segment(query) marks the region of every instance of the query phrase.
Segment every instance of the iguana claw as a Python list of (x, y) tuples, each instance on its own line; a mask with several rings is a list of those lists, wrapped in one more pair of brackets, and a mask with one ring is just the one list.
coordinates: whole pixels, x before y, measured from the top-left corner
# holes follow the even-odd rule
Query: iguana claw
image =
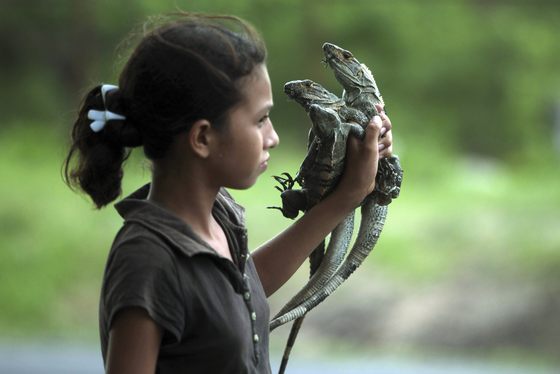
[(280, 192), (284, 192), (284, 191), (292, 189), (295, 184), (295, 180), (288, 172), (284, 172), (279, 176), (273, 176), (273, 177), (281, 186), (282, 187), (276, 186), (276, 187)]
[(297, 180), (288, 173), (284, 172), (279, 176), (272, 176), (281, 186), (275, 186), (276, 189), (281, 192), (282, 207), (268, 207), (266, 208), (280, 210), (286, 218), (294, 219), (298, 216), (299, 212), (304, 210), (306, 206), (306, 201), (303, 190), (294, 190), (293, 188)]

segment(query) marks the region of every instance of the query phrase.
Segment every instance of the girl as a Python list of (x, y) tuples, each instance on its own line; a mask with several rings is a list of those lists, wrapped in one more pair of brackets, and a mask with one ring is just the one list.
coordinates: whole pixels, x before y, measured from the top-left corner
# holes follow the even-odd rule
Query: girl
[(346, 171), (336, 190), (286, 230), (249, 254), (242, 209), (223, 188), (246, 189), (253, 185), (267, 166), (270, 150), (280, 143), (269, 117), (273, 104), (264, 44), (250, 25), (233, 16), (207, 16), (186, 14), (148, 33), (135, 49), (120, 76), (119, 86), (102, 85), (94, 88), (87, 94), (73, 128), (71, 148), (65, 162), (66, 183), (85, 191), (99, 209), (110, 203), (121, 194), (122, 164), (133, 147), (142, 146), (153, 167), (151, 182), (117, 204), (116, 209), (125, 221), (115, 239), (108, 257), (102, 286), (99, 312), (102, 353), (107, 373), (270, 373), (268, 350), (269, 311), (266, 298), (287, 281), (326, 235), (374, 189), (378, 158), (392, 153), (391, 123), (384, 112), (369, 123), (364, 141), (351, 137), (348, 142), (348, 161), (354, 166)]

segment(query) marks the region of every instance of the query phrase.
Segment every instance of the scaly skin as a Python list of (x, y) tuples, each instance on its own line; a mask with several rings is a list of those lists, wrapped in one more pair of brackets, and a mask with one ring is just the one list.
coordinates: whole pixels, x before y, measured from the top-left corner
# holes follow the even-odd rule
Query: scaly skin
[[(393, 197), (398, 196), (402, 179), (402, 172), (397, 156), (380, 160), (378, 174), (376, 180), (376, 188), (362, 208), (362, 220), (359, 234), (354, 245), (347, 258), (334, 275), (327, 283), (328, 287), (324, 285), (318, 294), (310, 295), (295, 308), (292, 303), (289, 308), (285, 308), (271, 321), (271, 329), (305, 314), (328, 296), (359, 266), (372, 249), (377, 239), (373, 240), (367, 235), (368, 229), (382, 228), (386, 215), (386, 211), (381, 215), (379, 206), (389, 204)], [(382, 98), (373, 76), (367, 67), (359, 62), (350, 52), (326, 42), (323, 47), (326, 61), (333, 71), (337, 80), (344, 88), (344, 100), (347, 106), (362, 111), (368, 119), (378, 113), (375, 104), (383, 104)]]
[(311, 105), (316, 104), (333, 109), (339, 108), (345, 105), (345, 101), (329, 91), (319, 84), (307, 79), (305, 80), (298, 80), (287, 82), (284, 86), (284, 92), (289, 98), (294, 100), (304, 108), (308, 112)]
[[(325, 195), (325, 185), (321, 183), (316, 183), (317, 179), (310, 170), (324, 169), (326, 164), (333, 167), (333, 175), (337, 175), (342, 166), (340, 162), (325, 158), (323, 154), (325, 149), (330, 149), (325, 143), (328, 139), (319, 140), (312, 128), (309, 133), (308, 146), (308, 152), (295, 179), (293, 179), (286, 173), (288, 183), (285, 183), (285, 187), (281, 194), (283, 208), (279, 208), (286, 217), (295, 218), (299, 211), (306, 211)], [(323, 108), (334, 110), (341, 118), (343, 122), (357, 122), (362, 113), (354, 109), (348, 109), (343, 100), (320, 85), (310, 80), (296, 80), (285, 83), (284, 90), (287, 96), (301, 105), (309, 113), (312, 105), (319, 105)], [(324, 250), (324, 241), (310, 254), (311, 276), (315, 275), (314, 279), (308, 283), (304, 289), (289, 302), (287, 306), (300, 302), (299, 298), (305, 293), (307, 289), (312, 289), (332, 275), (342, 260), (348, 247), (348, 243), (344, 246), (332, 247), (339, 242), (335, 240), (330, 242), (325, 262), (323, 262)], [(332, 234), (352, 232), (354, 225), (345, 219)], [(304, 189), (296, 190), (291, 188), (296, 181)], [(319, 274), (314, 273), (322, 263)], [(281, 182), (286, 179), (279, 177), (275, 177)], [(335, 184), (336, 180), (331, 180), (331, 184)]]
[(384, 225), (387, 212), (387, 206), (382, 206), (375, 203), (375, 199), (369, 197), (361, 207), (362, 219), (356, 242), (350, 251), (347, 257), (332, 277), (314, 294), (296, 307), (281, 315), (277, 316), (271, 321), (270, 326), (271, 331), (277, 327), (297, 318), (300, 318), (310, 311), (330, 295), (360, 266), (376, 244)]
[[(288, 218), (296, 218), (300, 211), (305, 212), (314, 205), (336, 184), (337, 180), (332, 180), (331, 176), (326, 177), (328, 182), (316, 183), (326, 178), (317, 179), (316, 169), (332, 168), (332, 175), (336, 176), (340, 174), (343, 166), (338, 155), (330, 159), (325, 157), (325, 153), (331, 149), (330, 143), (331, 131), (325, 127), (320, 138), (317, 137), (315, 127), (324, 127), (320, 122), (311, 128), (308, 138), (308, 152), (294, 180), (285, 172), (286, 178), (275, 177), (284, 187), (281, 194), (282, 208), (272, 207), (282, 211), (283, 215)], [(334, 111), (339, 118), (339, 122), (350, 123), (360, 123), (366, 120), (362, 112), (352, 108), (348, 108), (343, 100), (320, 85), (310, 80), (298, 80), (287, 82), (284, 87), (284, 91), (289, 97), (297, 102), (312, 116), (311, 109), (312, 105), (318, 105), (322, 108)], [(303, 189), (292, 189), (296, 181)], [(345, 149), (346, 144), (342, 144), (336, 147)], [(361, 134), (358, 128), (356, 132)]]
[[(351, 131), (363, 136), (363, 128), (377, 112), (375, 104), (383, 104), (383, 100), (373, 76), (368, 68), (362, 64), (349, 52), (329, 43), (325, 43), (323, 47), (326, 62), (333, 71), (338, 82), (344, 87), (343, 99), (345, 106), (335, 99), (336, 107), (333, 111), (333, 102), (298, 102), (307, 110), (316, 112), (314, 117), (310, 112), (313, 123), (313, 130), (309, 133), (308, 154), (295, 181), (304, 186), (307, 178), (311, 177), (315, 178), (311, 185), (320, 195), (318, 199), (308, 190), (304, 201), (317, 202), (331, 190), (323, 188), (323, 184), (333, 187), (332, 179), (341, 176), (332, 174), (323, 167), (343, 163), (345, 148), (339, 162), (340, 142), (346, 143), (347, 135), (340, 138), (329, 138), (328, 144), (322, 144), (323, 148), (320, 154), (314, 143), (323, 143), (322, 134), (326, 128), (331, 127), (333, 115), (328, 115), (332, 110), (339, 119), (337, 123), (353, 122)], [(357, 239), (347, 257), (334, 273), (332, 266), (322, 273), (323, 262), (306, 287), (295, 296), (272, 320), (270, 326), (270, 330), (297, 318), (292, 328), (279, 373), (285, 370), (291, 349), (305, 315), (333, 292), (360, 266), (376, 244), (386, 219), (387, 205), (399, 195), (402, 178), (402, 172), (398, 157), (392, 156), (380, 160), (376, 180), (376, 189), (364, 201), (361, 208), (362, 218)], [(351, 238), (340, 235), (334, 230), (336, 243), (331, 239), (327, 256), (332, 249), (334, 254), (342, 246), (346, 250)], [(311, 87), (317, 83), (307, 81), (295, 81), (291, 84), (298, 89)], [(321, 111), (317, 108), (311, 109), (314, 105), (325, 106), (328, 110)], [(314, 277), (322, 276), (319, 282), (313, 283)], [(298, 90), (285, 90), (289, 95)], [(330, 148), (332, 158), (326, 157)], [(340, 258), (334, 262), (339, 263)]]
[[(286, 94), (300, 104), (309, 114), (315, 126), (310, 130), (308, 140), (308, 153), (294, 181), (301, 185), (303, 190), (292, 190), (293, 184), (288, 186), (281, 195), (283, 206), (281, 210), (285, 216), (294, 217), (300, 210), (305, 211), (326, 195), (336, 182), (342, 169), (344, 155), (346, 151), (346, 141), (341, 138), (336, 148), (331, 145), (341, 136), (347, 139), (347, 133), (356, 125), (346, 125), (342, 123), (341, 114), (348, 118), (357, 121), (352, 117), (364, 115), (360, 112), (355, 110), (347, 110), (344, 101), (318, 84), (309, 80), (287, 82), (284, 88)], [(303, 289), (288, 302), (285, 308), (290, 308), (299, 304), (305, 298), (316, 292), (334, 273), (343, 259), (350, 242), (354, 225), (354, 212), (340, 223), (331, 234), (331, 238), (325, 256), (324, 241), (316, 248), (310, 256), (310, 280)], [(291, 350), (304, 319), (303, 314), (292, 326), (289, 339), (287, 343), (280, 369), (280, 373), (284, 373)], [(355, 127), (354, 131), (362, 130)]]
[[(319, 257), (312, 266), (311, 276), (309, 281), (282, 309), (278, 314), (283, 314), (316, 292), (334, 273), (342, 261), (350, 242), (353, 230), (353, 214), (341, 223), (332, 233), (328, 248), (323, 258), (315, 251), (311, 258)], [(356, 110), (347, 110), (344, 101), (318, 84), (310, 80), (298, 80), (285, 83), (284, 90), (289, 97), (299, 103), (308, 112), (312, 105), (319, 105), (323, 107), (332, 109), (340, 115), (345, 116), (344, 121), (357, 121), (363, 114)], [(317, 161), (317, 152), (310, 152), (304, 161), (297, 176), (296, 181), (302, 180), (313, 167), (313, 163)], [(318, 140), (311, 130), (313, 149), (316, 149)], [(289, 197), (291, 192), (285, 192), (283, 201), (284, 205), (288, 204)], [(320, 194), (324, 194), (320, 186), (316, 187)]]
[[(364, 113), (367, 120), (371, 119), (374, 115), (378, 114), (375, 104), (384, 104), (383, 99), (371, 72), (367, 66), (359, 62), (350, 52), (330, 43), (326, 43), (322, 46), (326, 62), (333, 71), (336, 79), (344, 87), (343, 99), (348, 106), (359, 110)], [(364, 122), (360, 124), (366, 125)]]
[[(343, 121), (336, 109), (340, 109), (340, 105), (331, 108), (311, 102), (318, 101), (316, 92), (320, 93), (320, 98), (327, 97), (330, 103), (339, 103), (339, 100), (331, 100), (335, 96), (329, 93), (319, 85), (315, 84), (310, 86), (302, 92), (313, 93), (310, 100), (303, 100), (303, 95), (296, 96), (300, 102), (304, 102), (312, 122), (312, 140), (306, 156), (294, 181), (286, 185), (281, 195), (283, 206), (280, 210), (289, 218), (295, 218), (300, 210), (307, 211), (334, 189), (343, 171), (347, 139), (350, 132), (363, 137), (364, 130), (357, 124)], [(316, 269), (322, 257), (319, 250), (312, 255), (312, 269)], [(294, 182), (301, 184), (302, 189), (292, 189)], [(309, 91), (309, 87), (314, 87), (313, 91)], [(291, 91), (293, 95), (297, 91)]]
[[(350, 52), (330, 43), (324, 43), (323, 48), (326, 62), (333, 71), (336, 79), (343, 86), (344, 90), (343, 98), (348, 107), (359, 110), (369, 119), (378, 114), (375, 104), (384, 104), (383, 98), (372, 74), (368, 67), (357, 60)], [(383, 205), (387, 205), (395, 198), (399, 196), (402, 179), (402, 171), (397, 155), (392, 157), (384, 158), (379, 161), (378, 172), (376, 180), (376, 186), (374, 194), (378, 204)], [(366, 124), (358, 122), (363, 126)]]

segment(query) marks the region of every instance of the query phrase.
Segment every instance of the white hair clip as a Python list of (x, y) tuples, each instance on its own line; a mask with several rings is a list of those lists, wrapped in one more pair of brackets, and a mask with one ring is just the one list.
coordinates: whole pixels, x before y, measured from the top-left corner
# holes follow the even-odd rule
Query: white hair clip
[(92, 109), (88, 111), (88, 119), (93, 121), (90, 125), (91, 130), (95, 132), (101, 131), (109, 120), (123, 120), (127, 118), (122, 115), (117, 114), (106, 109), (106, 93), (113, 90), (118, 89), (118, 87), (114, 85), (104, 84), (101, 88), (102, 98), (105, 109), (106, 110), (102, 111)]

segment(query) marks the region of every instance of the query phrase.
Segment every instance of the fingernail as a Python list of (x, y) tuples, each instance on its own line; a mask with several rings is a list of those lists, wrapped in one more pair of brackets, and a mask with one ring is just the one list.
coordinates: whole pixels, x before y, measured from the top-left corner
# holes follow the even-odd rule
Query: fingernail
[(386, 127), (382, 127), (380, 131), (380, 136), (382, 136), (386, 133), (387, 129)]
[(378, 150), (381, 151), (384, 149), (385, 149), (385, 145), (383, 143), (379, 143), (381, 144), (378, 144)]
[(381, 125), (382, 121), (380, 117), (380, 116), (377, 115), (373, 117), (374, 124), (375, 122), (377, 125)]

